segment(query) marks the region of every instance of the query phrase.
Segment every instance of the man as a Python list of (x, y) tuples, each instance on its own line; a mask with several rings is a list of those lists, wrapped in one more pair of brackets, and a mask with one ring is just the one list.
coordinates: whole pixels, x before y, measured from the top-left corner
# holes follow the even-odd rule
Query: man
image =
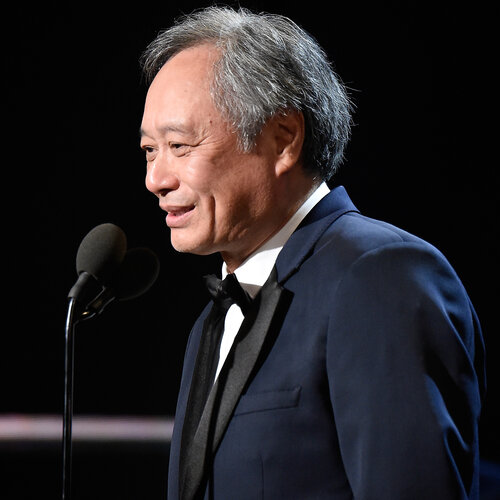
[[(342, 158), (351, 123), (349, 99), (322, 51), (310, 36), (286, 18), (213, 7), (194, 13), (157, 37), (144, 54), (144, 70), (151, 82), (145, 104), (141, 143), (147, 158), (146, 187), (157, 196), (171, 231), (171, 242), (178, 251), (205, 255), (219, 251), (224, 261), (222, 274), (240, 294), (226, 313), (218, 302), (208, 305), (196, 322), (188, 341), (171, 446), (168, 498), (270, 499), (436, 499), (477, 498), (478, 472), (477, 424), (483, 391), (483, 346), (479, 324), (464, 288), (444, 257), (429, 244), (397, 228), (361, 215), (340, 186), (330, 191), (325, 182), (332, 177)], [(225, 313), (222, 340), (210, 338), (217, 312)]]

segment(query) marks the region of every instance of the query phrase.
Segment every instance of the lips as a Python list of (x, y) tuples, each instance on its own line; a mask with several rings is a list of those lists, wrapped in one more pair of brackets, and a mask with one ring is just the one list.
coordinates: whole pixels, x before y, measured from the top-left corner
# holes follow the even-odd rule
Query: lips
[(192, 207), (176, 208), (171, 210), (167, 210), (168, 214), (176, 217), (181, 216), (186, 213), (194, 209), (194, 206), (190, 206)]
[(170, 228), (181, 227), (187, 222), (193, 211), (196, 206), (192, 205), (190, 206), (166, 206), (161, 208), (167, 212), (166, 223)]

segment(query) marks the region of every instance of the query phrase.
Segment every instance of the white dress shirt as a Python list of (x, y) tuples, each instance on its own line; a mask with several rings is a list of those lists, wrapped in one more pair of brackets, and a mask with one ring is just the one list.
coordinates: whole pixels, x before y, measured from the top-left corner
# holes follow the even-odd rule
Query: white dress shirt
[[(251, 297), (255, 297), (269, 276), (280, 252), (287, 240), (310, 211), (325, 195), (329, 193), (329, 189), (326, 183), (322, 183), (310, 196), (284, 226), (270, 239), (249, 256), (234, 272), (241, 285)], [(242, 311), (238, 305), (234, 304), (229, 309), (225, 318), (223, 337), (221, 341), (218, 366), (215, 378), (217, 377), (227, 356), (244, 318)], [(225, 262), (222, 267), (222, 279), (226, 277), (228, 273)]]

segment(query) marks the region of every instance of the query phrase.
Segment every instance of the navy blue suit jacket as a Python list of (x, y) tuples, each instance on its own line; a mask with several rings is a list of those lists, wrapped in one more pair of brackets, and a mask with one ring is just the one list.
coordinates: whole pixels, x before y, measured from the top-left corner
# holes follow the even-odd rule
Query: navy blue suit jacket
[(391, 225), (365, 217), (358, 212), (342, 187), (336, 188), (316, 206), (290, 238), (278, 257), (273, 273), (257, 297), (254, 314), (246, 319), (209, 399), (189, 451), (180, 446), (190, 384), (208, 305), (193, 327), (187, 347), (172, 440), (169, 473), (169, 500), (202, 496), (231, 500), (281, 499), (440, 500), (478, 497), (478, 442), (477, 425), (484, 386), (483, 340), (474, 309), (457, 275), (440, 252), (426, 242)]

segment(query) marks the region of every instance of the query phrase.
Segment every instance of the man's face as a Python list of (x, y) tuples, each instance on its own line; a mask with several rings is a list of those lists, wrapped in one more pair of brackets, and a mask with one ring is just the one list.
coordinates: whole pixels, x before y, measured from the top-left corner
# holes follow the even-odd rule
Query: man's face
[(167, 212), (166, 223), (171, 228), (171, 243), (177, 251), (199, 254), (219, 252), (240, 262), (272, 235), (277, 227), (273, 211), (274, 186), (276, 182), (274, 170), (275, 149), (271, 134), (266, 133), (266, 127), (259, 138), (256, 148), (250, 153), (242, 153), (238, 147), (236, 134), (223, 119), (214, 105), (209, 92), (210, 71), (218, 53), (213, 47), (205, 45), (184, 50), (168, 61), (156, 76), (148, 91), (143, 118), (141, 146), (146, 153), (147, 163), (146, 187), (159, 198), (160, 207)]

